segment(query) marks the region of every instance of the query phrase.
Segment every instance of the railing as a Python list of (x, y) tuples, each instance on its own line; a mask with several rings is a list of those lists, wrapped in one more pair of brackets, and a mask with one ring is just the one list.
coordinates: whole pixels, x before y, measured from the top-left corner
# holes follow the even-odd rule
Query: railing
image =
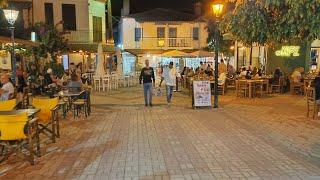
[(194, 41), (193, 38), (189, 37), (185, 37), (187, 38), (141, 38), (140, 41), (136, 41), (136, 48), (147, 49), (167, 49), (186, 48), (194, 48), (199, 45), (198, 42), (199, 41)]
[(67, 39), (68, 39), (69, 43), (101, 43), (106, 42), (106, 32), (98, 31), (70, 31), (63, 36)]

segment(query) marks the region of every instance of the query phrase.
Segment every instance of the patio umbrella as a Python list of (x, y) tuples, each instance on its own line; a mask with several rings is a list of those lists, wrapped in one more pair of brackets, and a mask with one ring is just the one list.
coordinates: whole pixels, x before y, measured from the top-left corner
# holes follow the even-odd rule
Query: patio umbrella
[(175, 57), (177, 58), (182, 57), (195, 57), (195, 56), (188, 53), (186, 53), (182, 51), (177, 50), (174, 50), (166, 52), (161, 55), (163, 57)]
[(98, 46), (97, 60), (95, 61), (97, 61), (96, 66), (96, 70), (95, 75), (97, 76), (101, 76), (105, 75), (105, 72), (103, 60), (103, 52), (102, 45), (101, 42)]
[(116, 46), (116, 50), (115, 53), (116, 51), (117, 61), (117, 74), (122, 76), (123, 74), (123, 62), (124, 64), (123, 59), (121, 53), (121, 49), (117, 47)]
[(190, 54), (197, 57), (214, 57), (214, 53), (207, 51), (201, 50), (196, 51), (191, 53)]

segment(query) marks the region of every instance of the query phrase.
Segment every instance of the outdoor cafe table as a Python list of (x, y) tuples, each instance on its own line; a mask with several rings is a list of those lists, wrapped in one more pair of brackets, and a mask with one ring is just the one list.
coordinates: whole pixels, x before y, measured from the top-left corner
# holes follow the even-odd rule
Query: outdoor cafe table
[(29, 118), (30, 119), (34, 118), (34, 117), (37, 113), (41, 111), (40, 109), (20, 109), (20, 110), (4, 111), (0, 111), (0, 115), (15, 115), (23, 113), (27, 113)]

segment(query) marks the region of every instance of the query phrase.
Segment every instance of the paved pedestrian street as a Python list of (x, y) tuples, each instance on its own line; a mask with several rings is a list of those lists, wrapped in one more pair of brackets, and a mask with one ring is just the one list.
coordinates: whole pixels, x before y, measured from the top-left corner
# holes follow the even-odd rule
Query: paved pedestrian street
[(48, 144), (42, 147), (42, 157), (37, 158), (36, 165), (32, 166), (27, 162), (19, 159), (14, 156), (0, 166), (0, 179), (124, 179), (129, 180), (140, 179), (144, 180), (151, 179), (159, 180), (174, 179), (209, 179), (320, 179), (320, 120), (311, 120), (306, 117), (306, 106), (304, 97), (288, 95), (272, 95), (262, 99), (258, 98), (251, 100), (237, 98), (232, 94), (220, 97), (220, 109), (199, 109), (195, 110), (191, 108), (191, 98), (185, 93), (174, 93), (173, 105), (169, 108), (165, 102), (165, 97), (154, 97), (154, 107), (144, 107), (142, 91), (136, 87), (123, 90), (109, 93), (94, 93), (92, 98), (93, 104), (93, 114), (87, 118), (83, 117), (73, 120), (71, 113), (66, 120), (62, 120), (61, 138), (55, 143), (43, 142)]

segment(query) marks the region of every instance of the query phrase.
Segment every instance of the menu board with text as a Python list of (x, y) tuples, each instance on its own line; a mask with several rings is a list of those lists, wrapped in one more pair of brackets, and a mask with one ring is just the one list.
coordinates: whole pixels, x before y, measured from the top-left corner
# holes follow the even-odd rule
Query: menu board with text
[(211, 107), (212, 105), (211, 98), (211, 94), (210, 81), (193, 81), (193, 89), (194, 107)]

